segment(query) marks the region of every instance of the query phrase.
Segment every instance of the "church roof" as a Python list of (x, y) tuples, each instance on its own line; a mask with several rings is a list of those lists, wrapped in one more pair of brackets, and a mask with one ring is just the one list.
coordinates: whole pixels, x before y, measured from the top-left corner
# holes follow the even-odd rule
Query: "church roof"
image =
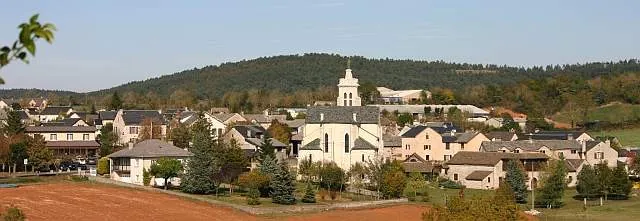
[[(379, 120), (379, 111), (378, 107), (368, 106), (318, 106), (314, 107), (310, 107), (307, 112), (306, 121), (307, 124), (312, 123), (327, 123), (350, 124), (355, 124), (359, 123), (364, 124), (378, 124)], [(354, 120), (353, 114), (356, 114), (355, 121)], [(323, 115), (321, 118), (321, 114)]]
[(358, 137), (354, 142), (354, 148), (353, 146), (352, 150), (377, 150), (378, 148), (374, 145), (370, 143), (362, 138)]
[(320, 139), (318, 138), (316, 139), (315, 139), (309, 143), (301, 147), (300, 150), (322, 150), (320, 146)]

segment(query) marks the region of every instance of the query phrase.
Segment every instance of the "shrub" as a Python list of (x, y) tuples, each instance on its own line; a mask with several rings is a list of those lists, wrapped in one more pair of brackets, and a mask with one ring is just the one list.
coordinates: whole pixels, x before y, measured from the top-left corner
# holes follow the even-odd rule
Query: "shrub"
[(148, 186), (150, 185), (151, 177), (151, 176), (148, 170), (147, 169), (143, 169), (143, 184), (144, 186)]
[(459, 184), (461, 183), (456, 182), (446, 179), (439, 182), (439, 186), (444, 188), (451, 189), (459, 189), (463, 188), (463, 185)]
[(6, 221), (21, 221), (25, 220), (26, 216), (24, 214), (19, 208), (14, 206), (11, 206), (7, 209), (6, 214), (2, 214), (3, 219)]
[(87, 176), (78, 176), (72, 175), (74, 176), (70, 176), (70, 180), (76, 182), (85, 182), (89, 180)]
[(257, 170), (253, 170), (253, 171), (246, 173), (241, 174), (238, 179), (238, 185), (244, 188), (251, 189), (255, 189), (259, 191), (260, 196), (266, 197), (270, 194), (268, 192), (271, 178), (268, 176)]
[(262, 203), (259, 201), (260, 193), (257, 189), (253, 188), (251, 188), (248, 193), (247, 196), (247, 204), (250, 205), (259, 205)]
[(328, 195), (329, 194), (327, 190), (321, 189), (318, 194), (319, 194), (321, 199), (323, 200), (327, 200), (326, 199)]
[(104, 157), (103, 157), (99, 159), (97, 165), (97, 170), (96, 172), (101, 175), (108, 174), (110, 169), (109, 166), (109, 162), (108, 158)]
[(302, 202), (307, 203), (316, 203), (315, 195), (315, 191), (314, 191), (312, 186), (311, 184), (307, 184), (306, 191), (305, 189), (305, 194), (302, 199)]

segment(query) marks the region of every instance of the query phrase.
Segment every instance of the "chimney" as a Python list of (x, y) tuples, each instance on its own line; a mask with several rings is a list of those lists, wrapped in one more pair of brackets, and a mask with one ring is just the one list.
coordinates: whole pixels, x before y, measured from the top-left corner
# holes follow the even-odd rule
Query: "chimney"
[(568, 133), (567, 136), (567, 140), (573, 140), (574, 138), (572, 133)]
[(586, 141), (582, 141), (580, 142), (582, 147), (581, 149), (581, 151), (586, 157)]
[(320, 113), (320, 121), (324, 121), (324, 114), (322, 113)]
[(128, 149), (132, 149), (134, 147), (134, 143), (133, 142), (129, 142), (128, 145)]
[(453, 128), (450, 132), (451, 137), (452, 136), (455, 136), (456, 132), (455, 128), (454, 130)]
[(251, 137), (251, 131), (249, 130), (247, 130), (247, 137)]
[(357, 113), (353, 113), (352, 115), (353, 117), (353, 121), (356, 121), (357, 123)]
[(173, 140), (168, 140), (170, 141), (167, 141), (172, 147), (174, 144)]

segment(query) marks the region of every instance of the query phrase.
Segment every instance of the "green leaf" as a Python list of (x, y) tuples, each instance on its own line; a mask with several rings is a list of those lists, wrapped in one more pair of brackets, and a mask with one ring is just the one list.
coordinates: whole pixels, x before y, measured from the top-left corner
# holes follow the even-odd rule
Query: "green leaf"
[(34, 42), (32, 41), (30, 42), (24, 44), (24, 45), (27, 50), (28, 50), (31, 55), (35, 55), (36, 47)]
[(37, 14), (33, 15), (30, 19), (30, 23), (37, 23), (37, 22), (39, 15), (40, 14)]
[(11, 49), (7, 46), (5, 46), (1, 48), (0, 51), (5, 52), (3, 53), (7, 53), (11, 51)]
[(42, 28), (47, 30), (50, 31), (57, 31), (57, 29), (55, 25), (50, 23), (46, 23)]
[(1, 85), (5, 84), (5, 82), (0, 76), (0, 85)]
[(24, 60), (26, 59), (26, 54), (27, 56), (26, 52), (20, 52), (17, 56), (19, 59)]

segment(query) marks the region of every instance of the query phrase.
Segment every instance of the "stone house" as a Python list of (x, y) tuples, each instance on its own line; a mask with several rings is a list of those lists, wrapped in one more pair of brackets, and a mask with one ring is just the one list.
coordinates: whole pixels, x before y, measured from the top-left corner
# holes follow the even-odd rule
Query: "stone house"
[(95, 127), (91, 126), (29, 126), (25, 128), (25, 133), (31, 137), (40, 136), (44, 138), (46, 147), (52, 150), (55, 157), (59, 159), (67, 157), (74, 158), (81, 157), (79, 158), (84, 158), (97, 155), (100, 144), (96, 141), (95, 132)]
[(134, 143), (137, 142), (139, 134), (142, 128), (142, 124), (144, 120), (149, 119), (152, 123), (152, 127), (156, 130), (159, 128), (160, 139), (164, 138), (166, 134), (167, 125), (163, 117), (159, 111), (153, 110), (119, 110), (116, 115), (114, 119), (113, 124), (114, 130), (119, 137), (119, 143), (124, 144), (132, 142)]
[(451, 129), (440, 127), (416, 126), (401, 135), (402, 139), (402, 146), (400, 154), (394, 152), (394, 159), (403, 160), (415, 153), (427, 161), (433, 160), (438, 161), (446, 161), (448, 160), (459, 151), (478, 151), (482, 142), (488, 140), (482, 133), (476, 132), (457, 133), (455, 129)]

